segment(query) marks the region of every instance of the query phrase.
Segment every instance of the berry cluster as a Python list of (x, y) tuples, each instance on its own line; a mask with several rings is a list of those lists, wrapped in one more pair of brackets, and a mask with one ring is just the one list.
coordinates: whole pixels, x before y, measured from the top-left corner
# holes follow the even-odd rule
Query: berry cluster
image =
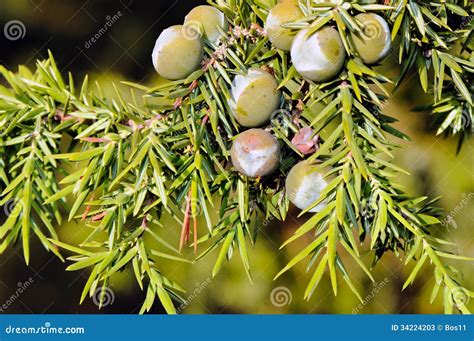
[[(235, 76), (230, 90), (231, 98), (229, 106), (236, 121), (243, 127), (252, 129), (243, 132), (235, 137), (231, 150), (232, 163), (239, 172), (250, 177), (262, 177), (270, 174), (279, 167), (281, 155), (279, 143), (267, 130), (257, 128), (267, 124), (280, 106), (281, 96), (276, 79), (268, 70), (250, 68), (246, 73)], [(297, 35), (284, 25), (296, 21), (303, 16), (297, 0), (283, 0), (271, 9), (265, 24), (265, 33), (275, 48), (290, 52), (292, 64), (302, 77), (313, 82), (322, 82), (333, 78), (342, 70), (346, 57), (346, 51), (338, 31), (330, 25), (325, 25), (314, 32), (311, 27), (300, 30)], [(156, 42), (152, 57), (156, 71), (163, 77), (172, 80), (185, 78), (197, 69), (202, 61), (203, 47), (203, 38), (216, 44), (228, 28), (228, 23), (223, 13), (212, 6), (197, 6), (186, 16), (184, 24), (171, 27), (162, 32)], [(352, 34), (349, 38), (361, 60), (367, 64), (376, 63), (386, 56), (390, 47), (390, 31), (387, 23), (381, 16), (371, 13), (361, 13), (354, 18), (362, 23), (362, 33)], [(318, 167), (302, 160), (288, 174), (286, 182), (286, 190), (289, 200), (300, 209), (305, 210), (318, 200), (327, 183)], [(324, 203), (320, 203), (310, 210), (315, 213), (324, 207)]]

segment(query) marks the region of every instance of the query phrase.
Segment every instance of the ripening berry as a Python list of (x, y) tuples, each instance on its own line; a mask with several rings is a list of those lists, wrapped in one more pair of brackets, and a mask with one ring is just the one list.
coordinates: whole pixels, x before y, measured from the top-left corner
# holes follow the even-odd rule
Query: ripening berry
[(176, 80), (185, 78), (198, 68), (202, 60), (203, 48), (203, 44), (201, 39), (197, 33), (193, 31), (185, 30), (182, 25), (175, 25), (164, 30), (157, 39), (153, 50), (152, 57), (153, 64), (155, 69), (159, 75), (167, 79)]
[(196, 7), (189, 12), (186, 16), (184, 22), (184, 26), (192, 28), (200, 32), (200, 27), (197, 26), (202, 25), (204, 36), (207, 40), (214, 42), (218, 41), (220, 37), (219, 26), (223, 31), (227, 31), (228, 27), (228, 23), (226, 18), (224, 14), (219, 10), (212, 6), (202, 5)]
[(236, 136), (231, 149), (231, 158), (233, 166), (241, 173), (250, 177), (258, 177), (268, 175), (278, 168), (280, 161), (280, 147), (278, 142), (274, 136), (268, 132), (262, 129), (249, 129)]
[(337, 75), (343, 66), (346, 54), (342, 41), (337, 30), (331, 27), (327, 26), (315, 32), (309, 37), (307, 37), (309, 29), (303, 29), (298, 33), (293, 42), (291, 49), (291, 54), (292, 62), (299, 74), (305, 78), (317, 82), (321, 82), (332, 78)]
[[(327, 186), (327, 183), (320, 172), (319, 169), (305, 161), (301, 161), (294, 166), (287, 175), (286, 182), (286, 192), (289, 199), (295, 206), (302, 210), (307, 208), (318, 199), (319, 199), (321, 191)], [(323, 209), (326, 205), (325, 201), (323, 201), (310, 210), (310, 212), (318, 212)]]
[(284, 0), (272, 8), (266, 20), (265, 27), (266, 32), (269, 39), (274, 46), (282, 50), (289, 51), (295, 36), (295, 33), (291, 31), (292, 30), (281, 25), (295, 21), (303, 16), (303, 14), (299, 8), (297, 0)]
[(270, 119), (273, 112), (278, 108), (280, 99), (280, 94), (278, 90), (278, 84), (274, 77), (268, 72), (261, 69), (252, 68), (248, 70), (247, 74), (243, 75), (237, 75), (234, 79), (231, 89), (232, 100), (229, 102), (234, 116), (239, 124), (245, 127), (257, 127), (267, 123)]
[(365, 64), (374, 64), (386, 57), (390, 49), (391, 43), (391, 36), (389, 27), (385, 19), (378, 15), (373, 13), (363, 13), (354, 17), (361, 22), (362, 26), (361, 32), (351, 34), (355, 49)]

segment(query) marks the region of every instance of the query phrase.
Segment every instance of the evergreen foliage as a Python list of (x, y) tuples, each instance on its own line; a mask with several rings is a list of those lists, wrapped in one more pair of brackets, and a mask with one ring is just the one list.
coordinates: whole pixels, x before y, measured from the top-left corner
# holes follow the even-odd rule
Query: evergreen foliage
[[(347, 252), (372, 281), (371, 269), (359, 259), (364, 244), (374, 256), (374, 264), (387, 252), (394, 252), (408, 263), (417, 262), (403, 288), (412, 283), (422, 266), (431, 266), (436, 280), (431, 299), (442, 291), (446, 313), (469, 313), (464, 301), (474, 293), (460, 284), (458, 271), (443, 261), (451, 259), (471, 259), (448, 252), (449, 242), (434, 237), (442, 216), (433, 199), (408, 196), (397, 182), (398, 174), (407, 172), (392, 163), (395, 140), (409, 138), (393, 127), (394, 119), (383, 113), (384, 104), (390, 94), (384, 87), (388, 84), (400, 84), (409, 72), (417, 72), (423, 90), (433, 94), (431, 110), (439, 127), (437, 133), (459, 134), (461, 142), (472, 133), (472, 4), (466, 0), (428, 2), (407, 0), (389, 1), (379, 4), (372, 1), (322, 2), (306, 0), (298, 3), (304, 16), (284, 26), (296, 32), (304, 28), (314, 32), (326, 25), (337, 27), (347, 55), (343, 68), (336, 78), (318, 84), (301, 78), (291, 63), (290, 53), (272, 47), (262, 27), (273, 4), (258, 0), (226, 0), (213, 4), (226, 14), (230, 30), (221, 32), (221, 42), (205, 41), (203, 65), (187, 78), (150, 87), (129, 83), (134, 100), (127, 103), (117, 90), (117, 100), (109, 100), (102, 95), (99, 85), (92, 89), (87, 78), (78, 84), (70, 74), (65, 80), (60, 73), (51, 54), (48, 60), (38, 62), (34, 72), (21, 65), (16, 74), (0, 66), (0, 71), (10, 87), (0, 87), (0, 205), (15, 202), (16, 209), (0, 227), (0, 254), (16, 242), (21, 243), (26, 263), (30, 260), (30, 236), (35, 235), (45, 248), (63, 260), (60, 248), (70, 253), (68, 270), (91, 269), (80, 302), (98, 288), (107, 286), (110, 276), (130, 266), (146, 296), (141, 312), (149, 311), (157, 297), (168, 313), (176, 313), (175, 302), (182, 301), (183, 288), (160, 271), (160, 261), (184, 261), (174, 242), (161, 239), (156, 230), (169, 228), (159, 223), (163, 214), (170, 214), (182, 227), (179, 250), (187, 243), (198, 252), (195, 261), (216, 250), (213, 277), (235, 253), (239, 254), (245, 271), (251, 281), (251, 247), (256, 241), (264, 219), (286, 220), (289, 204), (284, 185), (286, 176), (293, 165), (304, 159), (314, 164), (330, 181), (319, 199), (301, 213), (305, 213), (322, 202), (328, 203), (317, 213), (308, 213), (308, 219), (283, 246), (311, 233), (313, 240), (278, 273), (277, 278), (303, 259), (308, 261), (309, 282), (304, 296), (310, 298), (327, 269), (335, 295), (338, 290), (338, 277), (342, 278), (362, 302), (340, 255)], [(280, 141), (283, 162), (275, 173), (261, 178), (241, 176), (230, 164), (231, 139), (245, 129), (239, 125), (231, 114), (229, 89), (235, 76), (250, 68), (262, 68), (275, 76), (281, 93), (279, 109), (265, 128)], [(353, 17), (364, 12), (373, 12), (385, 17), (391, 29), (393, 45), (399, 48), (399, 59), (402, 69), (399, 79), (393, 81), (373, 67), (362, 63), (349, 36), (363, 32), (364, 26)], [(69, 218), (86, 221), (92, 232), (80, 245), (69, 245), (59, 241), (56, 229), (60, 227), (64, 211)], [(318, 137), (316, 151), (305, 154), (290, 141), (306, 126)], [(197, 215), (204, 215), (208, 231), (205, 235), (197, 236)], [(161, 249), (149, 249), (144, 242), (145, 234), (155, 238)], [(210, 210), (219, 211), (219, 221), (212, 221)]]

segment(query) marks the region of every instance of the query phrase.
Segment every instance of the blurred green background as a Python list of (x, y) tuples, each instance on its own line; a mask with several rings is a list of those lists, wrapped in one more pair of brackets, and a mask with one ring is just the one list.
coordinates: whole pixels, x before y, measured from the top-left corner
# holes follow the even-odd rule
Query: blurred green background
[[(33, 67), (36, 59), (46, 58), (48, 49), (52, 50), (63, 73), (71, 71), (77, 80), (88, 74), (112, 94), (111, 84), (124, 79), (146, 84), (154, 84), (159, 80), (151, 64), (151, 51), (158, 34), (168, 26), (182, 23), (185, 14), (193, 7), (205, 1), (175, 0), (146, 1), (142, 0), (99, 1), (23, 0), (0, 0), (0, 64), (14, 71), (20, 63)], [(181, 283), (188, 291), (184, 296), (189, 302), (182, 313), (442, 313), (442, 303), (440, 297), (430, 306), (429, 299), (434, 281), (431, 269), (425, 267), (413, 285), (401, 293), (401, 288), (413, 264), (406, 267), (396, 256), (387, 254), (374, 268), (376, 283), (372, 284), (356, 267), (350, 268), (351, 260), (346, 260), (365, 301), (361, 305), (344, 283), (337, 297), (333, 296), (326, 277), (308, 303), (302, 300), (304, 290), (309, 278), (305, 271), (306, 264), (302, 264), (275, 282), (271, 279), (308, 240), (295, 243), (283, 251), (278, 250), (281, 244), (303, 221), (294, 210), (285, 223), (265, 222), (257, 244), (251, 255), (254, 285), (248, 281), (239, 257), (234, 257), (214, 279), (209, 278), (216, 253), (193, 265), (161, 260), (157, 263), (171, 278)], [(384, 110), (400, 120), (395, 126), (414, 139), (410, 142), (401, 143), (403, 148), (397, 151), (395, 162), (409, 170), (412, 175), (401, 178), (408, 192), (415, 195), (441, 196), (440, 205), (453, 219), (435, 232), (458, 246), (452, 250), (474, 257), (473, 209), (474, 205), (474, 161), (472, 140), (466, 141), (460, 153), (455, 154), (457, 140), (453, 138), (436, 137), (428, 113), (415, 113), (410, 111), (412, 107), (429, 102), (430, 98), (421, 92), (416, 76), (411, 76), (391, 98)], [(89, 272), (64, 272), (65, 265), (44, 250), (36, 242), (30, 267), (24, 265), (19, 248), (9, 248), (0, 258), (0, 313), (137, 313), (145, 297), (134, 280), (133, 274), (126, 271), (114, 277), (111, 283), (111, 300), (100, 312), (92, 300), (87, 300), (79, 307), (79, 297)], [(87, 232), (86, 227), (72, 222), (58, 228), (61, 238), (67, 242), (80, 242)], [(12, 20), (19, 20), (25, 27), (24, 37), (15, 40), (6, 39), (2, 28)], [(453, 262), (463, 272), (460, 276), (467, 287), (474, 288), (474, 268), (470, 262)], [(172, 243), (178, 244), (180, 227), (171, 221), (159, 233)], [(386, 73), (394, 77), (399, 73), (394, 50), (383, 67)], [(95, 43), (87, 43), (114, 15), (119, 17)], [(364, 261), (369, 265), (373, 258), (366, 254)], [(157, 303), (152, 312), (163, 312)], [(472, 309), (474, 301), (468, 304)]]

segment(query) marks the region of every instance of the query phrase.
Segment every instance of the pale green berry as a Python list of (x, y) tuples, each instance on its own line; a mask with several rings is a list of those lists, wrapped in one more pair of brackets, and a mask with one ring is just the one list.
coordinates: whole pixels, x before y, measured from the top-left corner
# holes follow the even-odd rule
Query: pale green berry
[(204, 37), (208, 40), (213, 42), (217, 42), (221, 35), (219, 28), (224, 31), (227, 31), (228, 27), (228, 22), (224, 14), (219, 10), (212, 6), (202, 5), (196, 7), (189, 12), (186, 16), (184, 22), (184, 26), (197, 30), (199, 33), (203, 28)]
[(391, 42), (391, 36), (389, 27), (385, 19), (378, 15), (373, 13), (362, 13), (354, 17), (362, 24), (361, 32), (351, 34), (351, 36), (355, 49), (362, 60), (367, 64), (374, 64), (386, 57), (390, 50)]
[(293, 65), (300, 75), (307, 79), (317, 82), (328, 80), (336, 76), (343, 66), (346, 54), (342, 41), (337, 30), (331, 27), (325, 26), (308, 37), (309, 28), (301, 30), (294, 39), (291, 49), (291, 56)]
[(233, 166), (242, 174), (252, 177), (260, 177), (270, 174), (278, 168), (280, 161), (280, 147), (278, 142), (274, 136), (268, 132), (262, 129), (249, 129), (237, 135), (231, 148), (231, 158)]
[(280, 92), (277, 90), (278, 84), (274, 77), (269, 73), (261, 69), (251, 68), (245, 75), (238, 75), (234, 78), (231, 89), (232, 98), (230, 102), (230, 106), (233, 114), (238, 123), (245, 127), (257, 127), (266, 123), (270, 120), (271, 116), (279, 106), (280, 96)]
[[(286, 191), (288, 199), (298, 208), (302, 210), (306, 209), (317, 200), (320, 198), (321, 193), (328, 184), (324, 178), (320, 168), (314, 166), (307, 161), (301, 161), (294, 166), (287, 175), (286, 182)], [(310, 210), (310, 212), (320, 212), (326, 205), (325, 199), (323, 201)]]
[(291, 31), (291, 29), (283, 27), (282, 25), (295, 21), (303, 16), (303, 14), (299, 8), (297, 0), (284, 0), (273, 7), (269, 13), (265, 24), (265, 28), (268, 38), (274, 46), (282, 50), (289, 51), (295, 36), (295, 33)]
[(187, 32), (182, 25), (175, 25), (164, 30), (157, 39), (153, 50), (152, 57), (153, 64), (155, 69), (159, 75), (167, 79), (174, 80), (182, 79), (188, 76), (198, 68), (202, 60), (203, 50), (203, 44), (201, 39), (196, 32)]

